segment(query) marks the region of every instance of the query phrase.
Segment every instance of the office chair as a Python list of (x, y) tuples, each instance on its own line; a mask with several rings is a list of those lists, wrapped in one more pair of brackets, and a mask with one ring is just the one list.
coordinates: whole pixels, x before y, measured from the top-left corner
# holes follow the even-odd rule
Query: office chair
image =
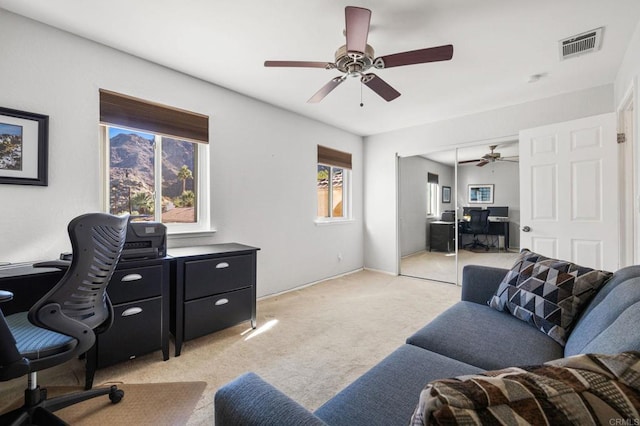
[(474, 239), (471, 243), (463, 245), (465, 248), (470, 247), (474, 249), (478, 247), (483, 247), (487, 252), (489, 249), (489, 245), (479, 241), (478, 235), (487, 234), (489, 230), (489, 222), (488, 218), (491, 211), (487, 210), (474, 209), (469, 211), (470, 219), (468, 223), (467, 233), (473, 234)]
[[(113, 323), (113, 309), (106, 293), (106, 288), (118, 262), (125, 241), (128, 215), (119, 217), (103, 213), (90, 213), (75, 218), (67, 225), (73, 253), (72, 259), (60, 281), (27, 312), (16, 313), (5, 317), (0, 309), (0, 381), (6, 381), (28, 374), (28, 385), (23, 406), (0, 416), (0, 424), (51, 424), (62, 425), (67, 424), (52, 413), (73, 404), (102, 395), (108, 395), (112, 403), (118, 403), (124, 395), (123, 391), (114, 386), (89, 390), (47, 399), (45, 390), (38, 386), (36, 372), (61, 364), (84, 353), (94, 345), (97, 333), (106, 331)], [(13, 296), (10, 292), (0, 291), (0, 302), (10, 300)]]

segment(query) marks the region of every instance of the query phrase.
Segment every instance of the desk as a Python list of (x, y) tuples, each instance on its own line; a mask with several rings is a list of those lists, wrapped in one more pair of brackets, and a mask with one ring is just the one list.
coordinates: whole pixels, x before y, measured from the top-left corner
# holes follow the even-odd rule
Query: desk
[(439, 221), (434, 221), (429, 223), (429, 247), (430, 251), (437, 251), (452, 252), (455, 248), (455, 222)]
[(56, 268), (34, 268), (32, 263), (28, 262), (26, 263), (17, 263), (0, 266), (0, 289), (12, 292), (15, 296), (12, 300), (1, 304), (0, 308), (6, 317), (7, 316), (19, 312), (27, 311), (62, 278), (64, 273), (60, 270)]
[[(486, 235), (504, 236), (504, 247), (505, 251), (509, 251), (509, 229), (510, 221), (489, 221), (489, 229)], [(462, 234), (471, 234), (468, 232), (464, 232), (463, 227), (463, 222), (465, 221), (460, 221), (458, 229), (458, 234), (459, 248), (463, 248), (462, 241)]]
[[(169, 357), (169, 303), (170, 299), (169, 286), (169, 258), (144, 260), (120, 261), (108, 287), (107, 292), (114, 308), (114, 322), (111, 328), (104, 333), (96, 335), (96, 342), (86, 355), (86, 367), (85, 388), (91, 389), (96, 369), (161, 349), (165, 362)], [(3, 303), (0, 307), (5, 315), (28, 310), (62, 278), (64, 272), (56, 268), (35, 268), (32, 263), (20, 263), (0, 267), (0, 289), (14, 292), (13, 300)]]

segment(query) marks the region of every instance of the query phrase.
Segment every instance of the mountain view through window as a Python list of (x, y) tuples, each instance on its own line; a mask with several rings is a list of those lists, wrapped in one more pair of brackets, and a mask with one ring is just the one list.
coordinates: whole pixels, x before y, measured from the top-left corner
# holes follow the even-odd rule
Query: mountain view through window
[(121, 128), (109, 127), (109, 174), (110, 192), (109, 196), (110, 212), (114, 214), (130, 213), (135, 221), (160, 221), (164, 223), (193, 223), (197, 221), (197, 184), (196, 180), (197, 148), (194, 143)]

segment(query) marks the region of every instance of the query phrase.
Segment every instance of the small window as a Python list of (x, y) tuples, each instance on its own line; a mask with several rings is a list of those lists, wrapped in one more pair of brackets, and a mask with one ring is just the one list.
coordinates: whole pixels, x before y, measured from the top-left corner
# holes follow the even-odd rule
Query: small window
[(326, 220), (337, 219), (346, 219), (350, 218), (350, 187), (351, 165), (351, 154), (338, 151), (328, 148), (322, 146), (318, 146), (317, 183), (317, 214), (318, 218)]
[(437, 216), (439, 215), (439, 179), (437, 174), (428, 173), (426, 192), (426, 213), (428, 217)]

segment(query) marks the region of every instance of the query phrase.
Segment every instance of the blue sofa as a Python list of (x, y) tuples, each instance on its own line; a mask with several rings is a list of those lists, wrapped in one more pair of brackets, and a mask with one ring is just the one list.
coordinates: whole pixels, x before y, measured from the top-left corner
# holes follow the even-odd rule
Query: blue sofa
[(461, 300), (407, 339), (403, 345), (312, 413), (253, 373), (247, 373), (220, 388), (215, 395), (215, 425), (405, 425), (409, 423), (421, 391), (427, 383), (433, 380), (522, 365), (536, 365), (555, 359), (582, 353), (597, 353), (612, 354), (633, 350), (640, 352), (640, 266), (627, 267), (616, 272), (589, 303), (570, 333), (565, 348), (530, 325), (506, 313), (491, 309), (486, 303), (496, 291), (507, 270), (498, 268), (471, 265), (464, 267)]

